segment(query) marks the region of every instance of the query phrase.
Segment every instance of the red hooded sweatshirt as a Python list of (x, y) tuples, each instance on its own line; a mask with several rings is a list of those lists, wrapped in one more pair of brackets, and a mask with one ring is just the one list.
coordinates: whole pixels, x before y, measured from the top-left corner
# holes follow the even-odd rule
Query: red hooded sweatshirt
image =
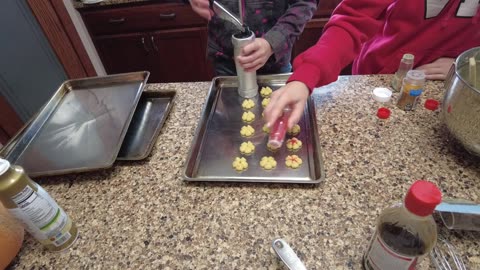
[(441, 57), (455, 58), (462, 52), (473, 47), (480, 46), (480, 0), (343, 0), (336, 9), (325, 27), (323, 35), (315, 45), (295, 58), (293, 66), (294, 72), (288, 81), (300, 81), (306, 84), (311, 91), (314, 87), (318, 87), (335, 81), (342, 68), (353, 61), (353, 74), (386, 74), (395, 72), (404, 53), (412, 53), (415, 57), (414, 67), (430, 63)]

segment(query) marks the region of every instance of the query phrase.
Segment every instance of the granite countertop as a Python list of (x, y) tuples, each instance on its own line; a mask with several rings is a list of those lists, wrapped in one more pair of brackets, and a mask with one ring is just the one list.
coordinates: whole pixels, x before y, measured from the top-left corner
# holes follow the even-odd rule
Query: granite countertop
[[(318, 185), (300, 185), (229, 183), (186, 183), (182, 181), (183, 167), (210, 83), (204, 82), (148, 85), (149, 90), (173, 89), (177, 90), (177, 100), (149, 158), (136, 162), (116, 162), (113, 168), (95, 172), (47, 178), (37, 180), (58, 202), (75, 221), (81, 233), (75, 245), (64, 252), (52, 253), (45, 250), (29, 236), (13, 265), (18, 269), (286, 269), (278, 259), (271, 248), (271, 241), (278, 236), (286, 239), (304, 262), (308, 269), (361, 269), (361, 258), (375, 227), (375, 221), (382, 209), (402, 200), (410, 184), (417, 179), (427, 179), (436, 183), (446, 196), (467, 199), (480, 202), (480, 159), (469, 154), (449, 136), (441, 123), (440, 113), (427, 110), (420, 105), (415, 112), (404, 112), (389, 104), (393, 114), (387, 122), (380, 122), (375, 115), (378, 105), (371, 99), (370, 92), (375, 87), (388, 86), (391, 76), (341, 76), (338, 81), (315, 91), (313, 95), (326, 174), (326, 180)], [(451, 232), (442, 227), (440, 232), (455, 245), (471, 269), (480, 269), (480, 232)], [(430, 81), (422, 98), (442, 99), (442, 83)], [(432, 269), (428, 257), (420, 265), (420, 269)]]

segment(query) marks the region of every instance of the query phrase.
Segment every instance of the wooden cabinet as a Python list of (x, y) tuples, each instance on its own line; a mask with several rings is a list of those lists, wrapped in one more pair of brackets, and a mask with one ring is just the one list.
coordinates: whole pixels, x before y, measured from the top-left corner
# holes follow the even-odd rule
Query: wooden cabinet
[(203, 27), (201, 28), (192, 28), (173, 30), (169, 30), (153, 32), (150, 37), (154, 55), (150, 58), (152, 69), (151, 79), (156, 81), (171, 82), (185, 81), (185, 77), (190, 81), (201, 81), (210, 80), (212, 76), (212, 71), (208, 66), (206, 60), (207, 28)]
[(143, 70), (150, 70), (149, 82), (155, 83), (162, 82), (207, 81), (213, 77), (213, 71), (206, 58), (207, 32), (207, 22), (192, 11), (190, 6), (181, 2), (140, 5), (130, 5), (118, 7), (85, 9), (80, 11), (107, 72), (111, 74)]
[(147, 33), (135, 33), (131, 34), (122, 34), (96, 37), (95, 42), (97, 50), (101, 58), (105, 68), (109, 74), (146, 70), (150, 71), (149, 58), (152, 51), (149, 39)]

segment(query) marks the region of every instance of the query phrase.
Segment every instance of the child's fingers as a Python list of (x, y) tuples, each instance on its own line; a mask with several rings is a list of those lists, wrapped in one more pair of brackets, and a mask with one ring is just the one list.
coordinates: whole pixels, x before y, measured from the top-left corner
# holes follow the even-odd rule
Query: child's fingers
[(256, 51), (259, 50), (259, 45), (258, 43), (254, 41), (254, 42), (248, 44), (242, 48), (241, 55), (243, 56), (247, 56)]
[(264, 115), (266, 122), (267, 127), (269, 127), (273, 125), (273, 123), (279, 116), (278, 112), (274, 112), (276, 108), (276, 103), (281, 93), (281, 90), (276, 90), (278, 91), (273, 92), (270, 98), (270, 102), (269, 103), (266, 107), (264, 111)]
[(204, 9), (208, 9), (210, 10), (209, 6), (209, 2), (207, 1), (195, 1), (195, 5), (200, 8)]
[[(270, 116), (268, 119), (267, 125), (268, 127), (273, 126), (273, 124), (283, 113), (284, 107), (285, 109), (288, 104), (289, 106), (290, 101), (289, 96), (284, 93), (283, 92), (276, 101), (272, 106), (273, 106), (270, 112)], [(269, 102), (272, 103), (272, 101)]]
[(263, 62), (261, 58), (253, 58), (252, 60), (254, 61), (245, 62), (247, 63), (242, 64), (242, 67), (245, 69), (249, 69), (257, 66), (262, 64)]
[(245, 69), (246, 72), (252, 72), (256, 71), (262, 67), (263, 65), (264, 64), (259, 64), (251, 68)]
[(297, 123), (298, 123), (303, 113), (303, 104), (296, 104), (293, 109), (293, 111), (292, 111), (288, 121), (288, 128), (290, 129)]
[(260, 54), (257, 50), (256, 52), (247, 56), (242, 56), (241, 54), (238, 58), (239, 63), (243, 66), (247, 65), (251, 65), (252, 66), (257, 64), (255, 63), (253, 63), (259, 60), (261, 61), (261, 52)]

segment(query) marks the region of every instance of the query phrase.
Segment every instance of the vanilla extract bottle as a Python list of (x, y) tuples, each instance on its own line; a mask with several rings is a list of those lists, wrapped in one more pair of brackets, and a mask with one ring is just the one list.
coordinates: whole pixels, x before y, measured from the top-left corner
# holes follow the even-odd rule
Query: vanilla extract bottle
[(441, 201), (441, 193), (437, 187), (432, 183), (427, 181), (419, 180), (412, 185), (407, 193), (403, 204), (398, 204), (383, 211), (378, 219), (376, 231), (371, 240), (363, 259), (363, 265), (364, 269), (371, 270), (386, 269), (393, 270), (414, 269), (418, 262), (432, 250), (437, 240), (437, 228), (434, 220), (431, 215), (436, 207)]

